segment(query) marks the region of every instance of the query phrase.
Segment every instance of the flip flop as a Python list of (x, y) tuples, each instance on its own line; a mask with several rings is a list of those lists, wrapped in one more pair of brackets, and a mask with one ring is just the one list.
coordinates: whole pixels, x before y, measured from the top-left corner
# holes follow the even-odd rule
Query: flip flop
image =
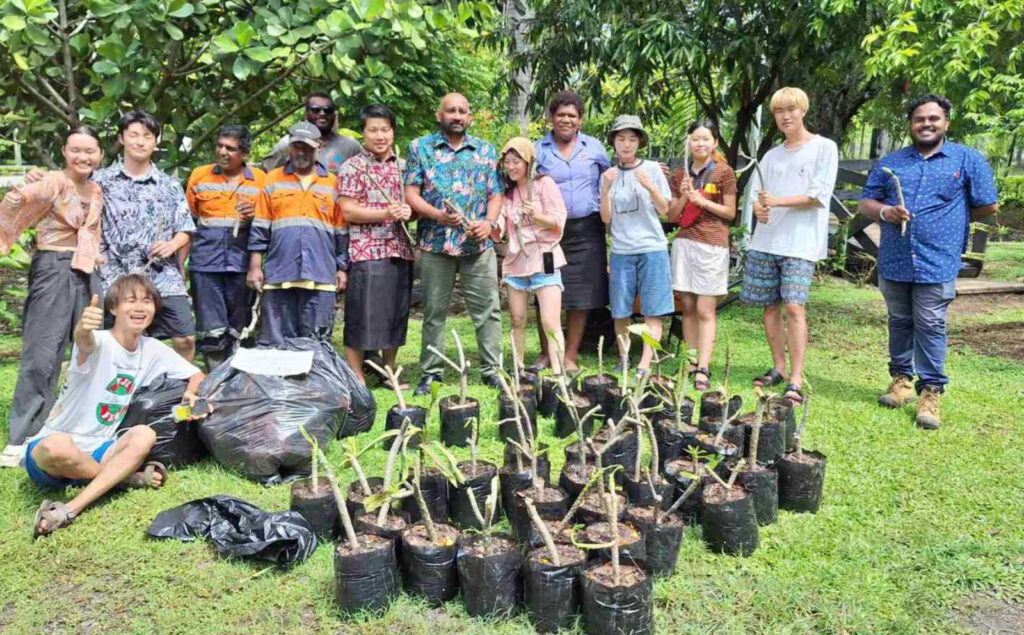
[(699, 367), (693, 370), (693, 375), (705, 375), (705, 380), (694, 379), (694, 389), (701, 392), (706, 391), (710, 389), (710, 382), (711, 374), (708, 368)]
[(771, 368), (761, 376), (753, 380), (754, 385), (757, 387), (770, 387), (775, 386), (783, 382), (784, 378), (778, 371), (773, 368)]
[(158, 473), (163, 477), (159, 487), (161, 488), (166, 484), (168, 476), (167, 468), (160, 461), (148, 461), (143, 464), (143, 469), (136, 472), (129, 477), (125, 482), (128, 488), (134, 489), (153, 488), (154, 474)]
[(528, 366), (525, 370), (534, 373), (538, 373), (550, 367), (550, 363), (541, 363), (536, 360)]
[[(33, 540), (39, 539), (37, 537), (49, 535), (58, 530), (71, 524), (75, 519), (77, 514), (68, 507), (65, 503), (48, 500), (43, 500), (35, 515), (33, 530)], [(41, 524), (44, 520), (48, 525), (46, 532), (41, 529)]]

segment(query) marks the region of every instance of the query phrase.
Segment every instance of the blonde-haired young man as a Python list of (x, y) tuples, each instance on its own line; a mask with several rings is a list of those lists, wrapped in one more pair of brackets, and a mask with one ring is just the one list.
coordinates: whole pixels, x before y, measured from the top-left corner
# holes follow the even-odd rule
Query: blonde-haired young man
[[(765, 182), (755, 173), (751, 190), (758, 193), (753, 208), (757, 223), (749, 244), (746, 259), (742, 295), (744, 301), (764, 307), (764, 324), (766, 336), (773, 355), (773, 367), (753, 381), (756, 386), (774, 386), (788, 379), (784, 397), (796, 404), (802, 403), (803, 364), (808, 335), (805, 309), (816, 261), (826, 257), (827, 249), (829, 209), (838, 169), (838, 147), (833, 141), (808, 131), (803, 122), (810, 106), (806, 93), (799, 88), (785, 87), (773, 93), (770, 105), (776, 125), (785, 137), (784, 143), (771, 149), (762, 159), (760, 172)], [(790, 367), (787, 375), (786, 356), (788, 346)]]

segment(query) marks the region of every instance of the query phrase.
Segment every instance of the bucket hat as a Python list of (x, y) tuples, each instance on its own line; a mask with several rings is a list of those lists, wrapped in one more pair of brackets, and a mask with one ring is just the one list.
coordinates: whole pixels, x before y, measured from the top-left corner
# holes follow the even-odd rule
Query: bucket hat
[(644, 148), (648, 143), (648, 135), (643, 126), (638, 116), (634, 115), (620, 115), (615, 118), (607, 136), (608, 145), (614, 147), (614, 138), (616, 133), (625, 130), (632, 130), (636, 132), (640, 138), (640, 148)]
[(535, 150), (533, 144), (525, 137), (520, 136), (509, 139), (502, 148), (499, 154), (499, 159), (503, 159), (506, 154), (510, 151), (514, 151), (522, 160), (528, 164), (533, 164), (535, 157)]

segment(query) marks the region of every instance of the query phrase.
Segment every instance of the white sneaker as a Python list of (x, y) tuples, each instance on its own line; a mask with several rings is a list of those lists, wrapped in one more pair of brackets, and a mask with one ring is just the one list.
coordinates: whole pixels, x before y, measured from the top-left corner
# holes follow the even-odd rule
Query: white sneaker
[(26, 445), (20, 445), (8, 444), (0, 454), (0, 467), (9, 468), (18, 468), (23, 460), (26, 448)]

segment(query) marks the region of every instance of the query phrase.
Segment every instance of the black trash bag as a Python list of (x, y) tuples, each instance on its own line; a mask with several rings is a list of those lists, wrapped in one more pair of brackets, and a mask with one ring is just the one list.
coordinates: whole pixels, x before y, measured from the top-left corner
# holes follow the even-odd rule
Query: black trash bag
[(347, 543), (336, 548), (334, 555), (335, 595), (336, 602), (343, 612), (348, 613), (364, 610), (378, 612), (384, 611), (398, 595), (400, 590), (400, 581), (395, 550), (392, 542), (389, 538), (378, 536), (362, 536), (361, 547), (354, 551), (349, 548)]
[(276, 348), (293, 351), (313, 351), (314, 359), (310, 373), (298, 376), (282, 377), (249, 374), (231, 368), (230, 362), (224, 363), (208, 375), (201, 385), (199, 395), (212, 402), (214, 410), (199, 426), (199, 438), (218, 462), (266, 485), (308, 474), (312, 449), (299, 430), (300, 425), (324, 447), (330, 439), (361, 433), (372, 426), (376, 408), (372, 395), (329, 344), (308, 338), (292, 338)]
[(537, 632), (544, 633), (568, 629), (573, 625), (580, 606), (581, 597), (579, 576), (587, 561), (586, 555), (581, 551), (569, 545), (558, 546), (561, 563), (560, 567), (549, 562), (549, 554), (545, 548), (539, 548), (532, 552), (526, 560), (524, 567), (524, 601), (531, 622)]
[[(459, 541), (457, 557), (457, 566), (464, 604), (468, 614), (477, 617), (509, 617), (515, 609), (522, 558), (520, 550), (516, 542), (511, 536), (503, 534), (477, 534), (470, 536), (462, 536)], [(485, 555), (476, 551), (477, 544), (497, 541), (505, 549), (490, 555)]]
[(149, 536), (156, 538), (175, 538), (186, 541), (202, 538), (210, 541), (221, 555), (262, 560), (274, 563), (281, 567), (288, 567), (304, 561), (312, 555), (318, 543), (313, 528), (298, 512), (267, 512), (245, 501), (225, 495), (217, 495), (208, 498), (198, 499), (159, 513), (146, 531)]
[(158, 461), (169, 467), (180, 467), (197, 462), (207, 454), (199, 439), (196, 422), (186, 421), (179, 422), (174, 420), (173, 411), (174, 407), (180, 404), (188, 381), (168, 378), (165, 373), (156, 378), (146, 386), (140, 388), (133, 394), (126, 416), (118, 426), (122, 430), (138, 425), (147, 425), (153, 428), (157, 439), (146, 460)]

